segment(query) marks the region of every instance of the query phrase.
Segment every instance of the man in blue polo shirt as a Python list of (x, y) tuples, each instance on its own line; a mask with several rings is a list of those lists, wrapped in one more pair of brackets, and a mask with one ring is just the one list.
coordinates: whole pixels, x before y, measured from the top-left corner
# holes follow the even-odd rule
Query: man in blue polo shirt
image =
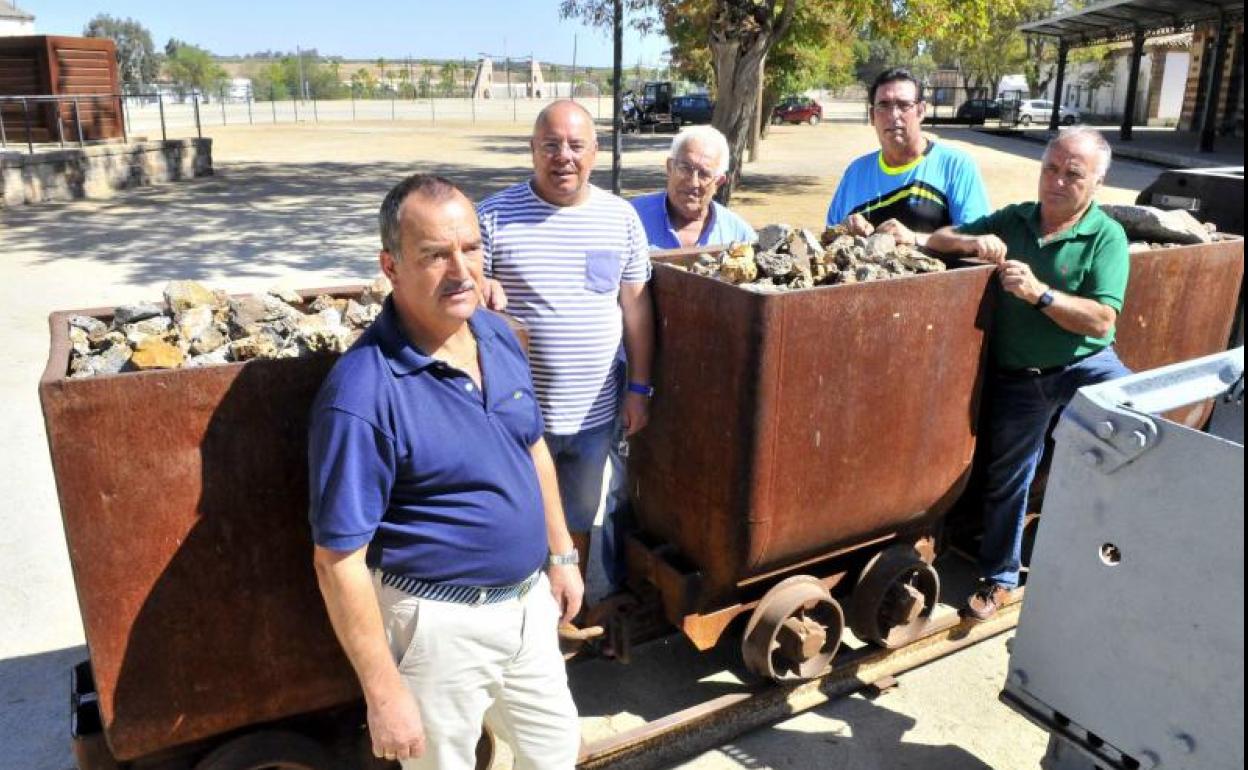
[(670, 249), (689, 246), (724, 245), (734, 242), (755, 242), (757, 237), (753, 228), (740, 217), (715, 201), (714, 196), (725, 181), (730, 155), (727, 140), (721, 132), (709, 125), (686, 128), (674, 137), (666, 164), (667, 181), (665, 190), (633, 198), (630, 202), (638, 212), (651, 249)]
[(899, 244), (924, 245), (927, 235), (944, 226), (965, 224), (990, 212), (980, 173), (970, 155), (923, 136), (922, 127), (926, 106), (919, 81), (905, 68), (891, 68), (880, 74), (869, 88), (869, 114), (881, 148), (856, 159), (845, 170), (827, 213), (827, 226), (844, 224), (853, 235), (869, 236), (874, 232), (891, 233)]
[(513, 742), (519, 767), (573, 768), (579, 748), (578, 722), (557, 640), (557, 626), (578, 612), (584, 588), (561, 506), (553, 463), (543, 438), (544, 424), (524, 354), (504, 320), (478, 307), (482, 282), (482, 240), (473, 204), (446, 179), (416, 174), (390, 191), (381, 208), (381, 266), (394, 288), (378, 320), (337, 363), (323, 385), (312, 410), (309, 447), (310, 507), (317, 576), (333, 627), (361, 682), (374, 754), (412, 768), (469, 769), (475, 766), (475, 748), (484, 719)]

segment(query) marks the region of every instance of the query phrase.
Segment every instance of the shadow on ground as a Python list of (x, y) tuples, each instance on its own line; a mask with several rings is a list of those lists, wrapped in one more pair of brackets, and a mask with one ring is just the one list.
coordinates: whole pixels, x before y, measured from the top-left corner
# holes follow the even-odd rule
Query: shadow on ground
[[(964, 749), (953, 745), (936, 745), (906, 742), (905, 735), (917, 725), (912, 717), (894, 712), (887, 707), (885, 695), (875, 701), (855, 697), (835, 701), (813, 712), (799, 729), (776, 728), (754, 732), (718, 749), (742, 768), (798, 767), (817, 758), (812, 766), (828, 770), (993, 770), (990, 766)], [(690, 764), (690, 770), (699, 766), (696, 762)]]
[(66, 770), (74, 765), (70, 745), (69, 702), (70, 669), (88, 656), (85, 645), (57, 650), (0, 660), (0, 767), (27, 770)]
[(122, 267), (127, 273), (120, 280), (139, 284), (181, 278), (201, 279), (222, 274), (238, 278), (270, 275), (280, 270), (325, 271), (352, 278), (376, 273), (377, 233), (376, 212), (387, 190), (405, 175), (419, 171), (446, 175), (459, 183), (475, 200), (526, 176), (527, 166), (487, 169), (446, 164), (376, 163), (355, 164), (328, 162), (303, 164), (231, 164), (220, 166), (217, 176), (181, 183), (127, 191), (105, 201), (39, 204), (4, 211), (4, 252), (11, 254), (30, 253), (35, 265), (45, 265), (69, 258)]

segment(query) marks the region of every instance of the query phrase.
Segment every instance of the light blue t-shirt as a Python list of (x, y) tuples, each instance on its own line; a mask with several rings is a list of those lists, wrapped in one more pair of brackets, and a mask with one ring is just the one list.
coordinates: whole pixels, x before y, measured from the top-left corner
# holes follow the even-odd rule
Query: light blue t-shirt
[[(670, 220), (666, 204), (666, 191), (661, 191), (630, 199), (640, 218), (649, 244), (652, 249), (671, 249), (681, 247), (680, 242)], [(739, 216), (717, 202), (712, 201), (709, 216), (710, 221), (697, 240), (697, 246), (726, 245), (733, 242), (754, 243), (758, 238), (753, 228)]]
[(901, 167), (888, 167), (879, 150), (857, 158), (846, 169), (828, 209), (827, 222), (829, 226), (843, 222), (852, 213), (862, 214), (874, 227), (894, 218), (914, 232), (931, 233), (943, 226), (965, 224), (988, 214), (990, 210), (984, 186), (976, 164), (968, 154), (931, 140), (919, 158)]

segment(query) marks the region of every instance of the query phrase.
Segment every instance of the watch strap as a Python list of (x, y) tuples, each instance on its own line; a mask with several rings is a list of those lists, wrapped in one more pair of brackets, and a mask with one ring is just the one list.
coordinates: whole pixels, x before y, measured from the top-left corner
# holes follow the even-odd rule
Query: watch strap
[(549, 554), (547, 561), (548, 566), (575, 565), (579, 564), (579, 551), (574, 548), (570, 551), (563, 554)]
[(647, 397), (653, 397), (655, 391), (654, 386), (630, 381), (627, 385), (627, 390), (632, 393), (643, 395)]

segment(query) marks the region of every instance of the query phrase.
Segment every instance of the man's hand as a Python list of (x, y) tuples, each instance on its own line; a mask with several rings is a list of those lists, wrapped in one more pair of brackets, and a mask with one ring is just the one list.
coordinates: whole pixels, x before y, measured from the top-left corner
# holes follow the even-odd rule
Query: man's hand
[(994, 235), (974, 236), (971, 253), (972, 256), (999, 265), (1006, 261), (1007, 251), (1006, 245), (1001, 239)]
[(622, 408), (622, 415), (625, 437), (630, 437), (640, 431), (648, 424), (649, 416), (649, 398), (642, 394), (630, 392), (626, 393)]
[(893, 235), (895, 242), (900, 245), (915, 245), (917, 241), (915, 233), (895, 218), (882, 222), (879, 227), (875, 228), (875, 233), (887, 233)]
[(373, 753), (376, 757), (389, 760), (398, 760), (421, 757), (425, 750), (425, 735), (419, 707), (408, 689), (399, 682), (398, 686), (375, 702), (368, 701), (367, 718)]
[(1034, 305), (1049, 287), (1036, 278), (1027, 264), (1016, 260), (1005, 260), (999, 266), (998, 273), (1002, 286), (1006, 291), (1026, 303)]
[(865, 237), (869, 236), (874, 232), (875, 228), (865, 217), (860, 214), (855, 213), (850, 215), (844, 220), (843, 224), (851, 235), (857, 235)]
[(506, 294), (500, 282), (491, 278), (485, 278), (481, 284), (481, 298), (484, 305), (487, 309), (498, 312), (502, 312), (506, 309), (508, 302)]
[(570, 623), (580, 610), (582, 604), (584, 592), (584, 585), (578, 565), (552, 565), (547, 568), (547, 573), (552, 593), (561, 612), (560, 625)]

